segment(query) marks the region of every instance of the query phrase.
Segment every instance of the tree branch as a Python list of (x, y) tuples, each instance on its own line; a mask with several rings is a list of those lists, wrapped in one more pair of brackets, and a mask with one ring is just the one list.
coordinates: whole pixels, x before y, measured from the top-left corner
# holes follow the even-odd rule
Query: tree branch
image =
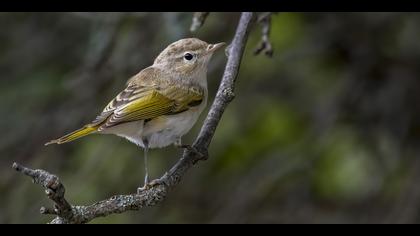
[(209, 14), (209, 12), (195, 12), (193, 16), (192, 25), (191, 23), (190, 31), (193, 32), (200, 28), (205, 22), (205, 21)]
[(271, 26), (271, 17), (272, 13), (270, 12), (265, 12), (267, 13), (263, 13), (258, 17), (258, 21), (262, 26), (261, 39), (259, 43), (259, 45), (254, 52), (255, 55), (262, 53), (260, 52), (264, 52), (265, 56), (272, 57), (273, 53), (273, 48), (269, 39), (270, 32)]
[(169, 189), (177, 185), (188, 169), (189, 169), (200, 160), (205, 160), (208, 156), (208, 148), (213, 137), (217, 126), (225, 109), (234, 97), (234, 86), (239, 70), (240, 64), (254, 16), (254, 13), (242, 13), (234, 38), (228, 48), (228, 58), (223, 77), (214, 101), (197, 138), (192, 146), (199, 153), (186, 149), (183, 155), (173, 167), (159, 179), (151, 182), (158, 183), (150, 188), (139, 192), (135, 194), (123, 195), (117, 195), (110, 198), (93, 204), (88, 206), (71, 206), (64, 197), (65, 189), (58, 177), (43, 170), (33, 170), (22, 166), (16, 163), (12, 164), (15, 170), (33, 178), (34, 182), (44, 187), (47, 195), (55, 204), (54, 209), (42, 207), (41, 214), (53, 214), (58, 216), (50, 222), (55, 224), (78, 223), (86, 223), (98, 217), (103, 217), (111, 214), (120, 213), (130, 210), (138, 210), (143, 207), (152, 206), (157, 204), (163, 201), (167, 195)]

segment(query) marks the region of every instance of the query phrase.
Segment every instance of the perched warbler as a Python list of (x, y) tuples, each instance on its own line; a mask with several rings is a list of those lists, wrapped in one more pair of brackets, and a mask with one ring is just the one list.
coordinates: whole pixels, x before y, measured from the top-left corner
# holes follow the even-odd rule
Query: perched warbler
[(148, 148), (159, 148), (174, 144), (179, 147), (192, 148), (188, 145), (182, 145), (181, 138), (191, 129), (206, 106), (208, 97), (207, 82), (207, 69), (210, 59), (215, 51), (226, 43), (210, 44), (195, 38), (186, 38), (172, 43), (159, 54), (152, 66), (145, 68), (127, 81), (126, 88), (115, 97), (92, 122), (75, 131), (55, 140), (50, 141), (44, 145), (66, 143), (93, 133), (104, 134), (113, 134), (125, 138), (138, 145), (144, 149), (145, 176), (143, 189), (149, 186), (149, 181), (147, 164)]

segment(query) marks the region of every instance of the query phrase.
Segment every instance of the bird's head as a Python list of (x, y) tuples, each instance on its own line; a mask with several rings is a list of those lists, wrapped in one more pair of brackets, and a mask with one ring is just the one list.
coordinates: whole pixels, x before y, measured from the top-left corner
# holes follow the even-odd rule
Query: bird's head
[(164, 69), (170, 72), (179, 74), (185, 76), (193, 76), (201, 72), (206, 72), (207, 70), (208, 63), (214, 52), (218, 49), (222, 47), (226, 43), (209, 44), (203, 41), (196, 38), (185, 38), (177, 41), (171, 44), (163, 50), (155, 60), (154, 65)]

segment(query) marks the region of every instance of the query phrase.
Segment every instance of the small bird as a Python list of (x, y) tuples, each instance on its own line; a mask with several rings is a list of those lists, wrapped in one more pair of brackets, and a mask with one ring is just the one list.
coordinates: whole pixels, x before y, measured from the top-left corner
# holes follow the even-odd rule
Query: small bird
[(191, 129), (206, 106), (208, 97), (207, 80), (207, 67), (214, 52), (226, 43), (210, 44), (196, 38), (185, 38), (171, 44), (162, 51), (154, 61), (153, 65), (144, 69), (129, 79), (126, 84), (126, 88), (115, 97), (91, 123), (85, 125), (81, 128), (62, 137), (49, 142), (44, 145), (66, 143), (93, 133), (104, 134), (113, 134), (124, 138), (136, 144), (144, 149), (144, 156), (145, 172), (144, 185), (141, 190), (149, 187), (149, 175), (147, 165), (148, 152), (149, 148), (161, 148), (174, 144), (178, 147), (191, 149), (190, 145), (182, 145), (181, 138)]

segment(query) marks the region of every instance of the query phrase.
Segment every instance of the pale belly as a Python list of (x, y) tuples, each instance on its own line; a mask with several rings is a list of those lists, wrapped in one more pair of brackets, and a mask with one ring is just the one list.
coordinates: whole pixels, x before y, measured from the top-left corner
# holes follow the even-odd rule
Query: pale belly
[(149, 148), (159, 148), (168, 146), (174, 143), (189, 131), (193, 127), (202, 111), (204, 106), (183, 112), (179, 114), (168, 116), (161, 116), (145, 123), (143, 121), (139, 121), (122, 124), (100, 132), (102, 133), (109, 134), (114, 134), (124, 138), (144, 148), (144, 140), (147, 139)]
[(153, 120), (146, 123), (143, 129), (142, 136), (148, 140), (149, 146), (151, 148), (158, 148), (167, 146), (172, 144), (182, 137), (184, 135), (193, 127), (197, 120), (200, 114), (197, 110), (190, 110), (192, 111), (187, 111), (180, 114), (168, 116), (163, 116)]

